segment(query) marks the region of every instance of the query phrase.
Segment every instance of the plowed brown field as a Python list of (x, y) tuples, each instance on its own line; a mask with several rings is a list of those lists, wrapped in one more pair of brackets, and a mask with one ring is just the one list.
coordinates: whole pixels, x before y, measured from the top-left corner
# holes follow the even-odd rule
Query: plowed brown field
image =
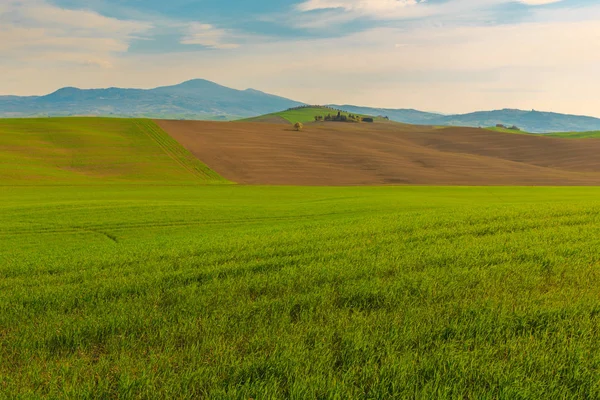
[(244, 184), (303, 185), (367, 185), (400, 184), (455, 185), (600, 185), (600, 139), (566, 139), (502, 133), (472, 128), (438, 128), (387, 123), (365, 124), (323, 123), (307, 125), (302, 132), (295, 132), (290, 125), (261, 123), (234, 123), (191, 121), (162, 121), (156, 121), (164, 130), (211, 168), (229, 180)]

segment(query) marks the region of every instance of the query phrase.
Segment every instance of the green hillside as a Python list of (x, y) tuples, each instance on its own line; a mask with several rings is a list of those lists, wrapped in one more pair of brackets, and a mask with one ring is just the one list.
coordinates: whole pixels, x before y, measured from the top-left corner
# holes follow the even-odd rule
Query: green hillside
[[(297, 123), (295, 122), (307, 123), (315, 121), (315, 116), (337, 115), (338, 109), (327, 107), (303, 107), (290, 109), (283, 111), (264, 115), (252, 118), (241, 120), (244, 122), (277, 122), (278, 119), (283, 122)], [(342, 111), (341, 114), (347, 116), (353, 113)], [(363, 117), (369, 117), (368, 115), (354, 114)]]
[(491, 131), (504, 133), (519, 134), (531, 134), (531, 133), (520, 130), (511, 129), (507, 128), (493, 127), (488, 127), (490, 128), (486, 128), (486, 129)]
[(516, 134), (524, 134), (542, 136), (554, 137), (575, 139), (596, 138), (600, 138), (600, 131), (578, 132), (564, 132), (546, 133), (544, 134), (527, 132), (522, 130), (520, 131), (506, 128), (492, 127), (485, 128), (491, 131), (498, 132)]
[[(283, 118), (292, 123), (301, 122), (301, 123), (314, 122), (315, 120), (315, 116), (323, 116), (329, 114), (336, 115), (338, 111), (331, 108), (323, 107), (309, 107), (307, 108), (302, 108), (292, 109), (277, 113), (276, 114)], [(341, 113), (344, 115), (348, 115), (348, 113)]]
[(545, 136), (550, 136), (555, 137), (584, 139), (585, 138), (600, 138), (600, 131), (591, 131), (587, 132), (560, 132), (548, 134)]
[(43, 119), (10, 119), (0, 120), (0, 184), (60, 184), (133, 182), (140, 183), (166, 182), (171, 183), (226, 183), (224, 179), (199, 161), (156, 125), (153, 121), (139, 119), (82, 118), (47, 118)]

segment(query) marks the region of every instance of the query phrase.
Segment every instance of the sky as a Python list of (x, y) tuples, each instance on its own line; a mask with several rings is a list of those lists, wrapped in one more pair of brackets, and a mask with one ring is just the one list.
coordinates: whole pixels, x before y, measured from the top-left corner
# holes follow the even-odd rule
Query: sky
[(447, 113), (507, 108), (531, 109), (600, 116), (600, 0), (167, 0), (0, 0), (0, 95), (42, 95), (65, 86), (85, 88), (116, 87), (153, 88), (201, 77), (237, 89), (253, 88), (312, 104), (350, 104), (375, 107), (408, 108)]

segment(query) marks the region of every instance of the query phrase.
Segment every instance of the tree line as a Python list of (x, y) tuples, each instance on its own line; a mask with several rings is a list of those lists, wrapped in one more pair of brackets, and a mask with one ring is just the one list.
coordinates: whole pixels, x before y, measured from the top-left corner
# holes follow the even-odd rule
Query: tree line
[(318, 115), (314, 117), (316, 122), (324, 121), (347, 122), (354, 122), (358, 123), (363, 122), (367, 122), (371, 123), (374, 122), (374, 119), (370, 117), (363, 117), (359, 115), (355, 115), (351, 113), (347, 115), (338, 110), (337, 115), (328, 114), (324, 116)]

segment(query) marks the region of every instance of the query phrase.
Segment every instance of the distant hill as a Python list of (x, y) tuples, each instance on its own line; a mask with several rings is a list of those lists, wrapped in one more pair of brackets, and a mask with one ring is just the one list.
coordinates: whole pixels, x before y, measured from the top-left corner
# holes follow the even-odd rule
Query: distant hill
[[(15, 96), (0, 96), (0, 118), (15, 117), (72, 116), (97, 116), (142, 117), (170, 119), (222, 120), (242, 119), (259, 116), (256, 120), (284, 121), (293, 119), (302, 122), (313, 120), (312, 110), (289, 110), (306, 104), (293, 100), (268, 94), (254, 89), (236, 90), (202, 79), (195, 79), (178, 85), (161, 87), (153, 89), (124, 89), (120, 88), (94, 89), (63, 88), (44, 96), (19, 97)], [(458, 115), (446, 115), (410, 109), (393, 109), (362, 107), (350, 105), (327, 105), (333, 109), (340, 109), (357, 115), (387, 116), (393, 121), (421, 125), (484, 127), (494, 126), (498, 124), (515, 125), (525, 131), (535, 133), (600, 131), (600, 118), (534, 111), (526, 111), (510, 109), (477, 112)]]
[(443, 116), (440, 114), (425, 112), (412, 109), (394, 109), (378, 108), (362, 107), (350, 105), (332, 105), (327, 106), (334, 108), (346, 110), (346, 111), (365, 115), (380, 116), (388, 116), (392, 121), (402, 122), (410, 124), (423, 125), (432, 125), (431, 121)]
[(315, 116), (325, 117), (326, 115), (330, 115), (334, 116), (341, 112), (341, 114), (347, 116), (350, 114), (354, 114), (363, 117), (368, 117), (372, 115), (356, 112), (349, 112), (332, 107), (322, 106), (299, 106), (282, 111), (263, 115), (256, 117), (239, 120), (242, 122), (257, 122), (280, 123), (294, 123), (298, 122), (303, 123), (315, 122)]
[(409, 109), (389, 109), (362, 107), (347, 105), (329, 105), (335, 108), (339, 108), (350, 112), (373, 115), (382, 115), (387, 116), (394, 121), (412, 124), (427, 125), (482, 127), (494, 126), (498, 124), (515, 125), (527, 132), (536, 133), (563, 132), (577, 132), (596, 131), (600, 130), (600, 118), (536, 111), (528, 111), (509, 109), (490, 111), (484, 111), (458, 115), (445, 115)]
[(225, 87), (209, 81), (199, 79), (185, 82), (179, 85), (162, 87), (147, 90), (114, 88), (102, 89), (82, 89), (67, 87), (45, 96), (22, 97), (12, 96), (0, 96), (0, 117), (67, 116), (75, 115), (98, 116), (145, 117), (164, 118), (215, 119), (228, 120), (259, 115), (302, 105), (302, 103), (252, 89), (238, 90)]

